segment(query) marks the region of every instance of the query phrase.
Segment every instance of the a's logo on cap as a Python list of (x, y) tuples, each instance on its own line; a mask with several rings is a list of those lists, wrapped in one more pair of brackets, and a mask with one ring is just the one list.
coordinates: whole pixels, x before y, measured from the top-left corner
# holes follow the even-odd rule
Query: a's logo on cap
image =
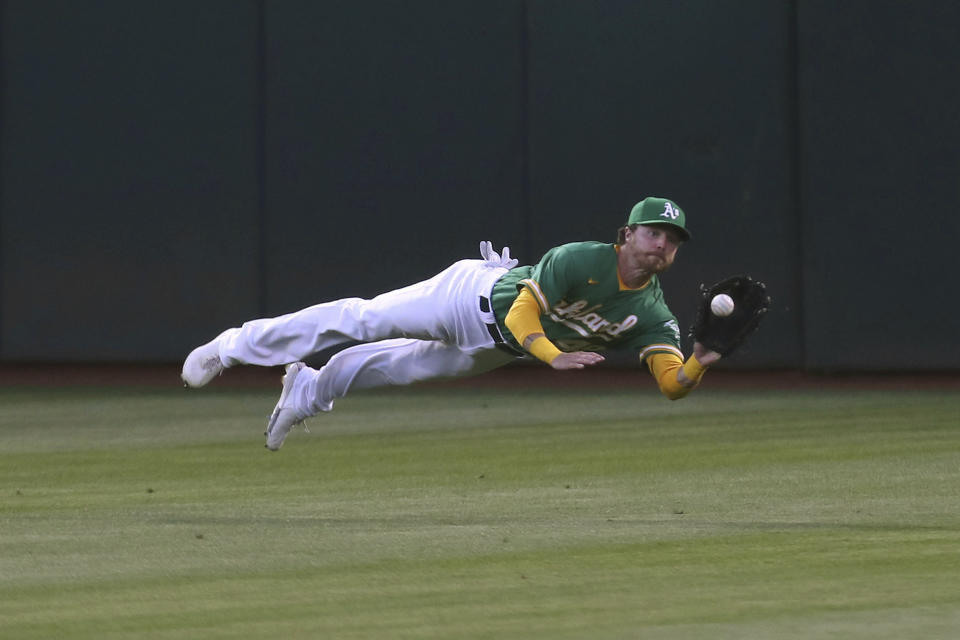
[(674, 220), (678, 218), (680, 214), (679, 209), (675, 209), (671, 202), (666, 202), (664, 212), (660, 214), (660, 217), (668, 218)]

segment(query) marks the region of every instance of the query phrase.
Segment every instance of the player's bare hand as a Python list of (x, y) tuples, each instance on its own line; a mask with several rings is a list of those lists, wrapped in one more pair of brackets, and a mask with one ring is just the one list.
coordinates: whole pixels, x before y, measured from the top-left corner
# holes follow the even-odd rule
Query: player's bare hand
[(694, 350), (693, 354), (699, 363), (704, 367), (708, 367), (720, 360), (722, 356), (717, 352), (709, 350), (699, 342), (695, 342), (694, 345)]
[(604, 360), (603, 356), (597, 353), (579, 351), (581, 352), (562, 353), (555, 358), (550, 362), (550, 366), (557, 370), (583, 369), (585, 366), (594, 365)]

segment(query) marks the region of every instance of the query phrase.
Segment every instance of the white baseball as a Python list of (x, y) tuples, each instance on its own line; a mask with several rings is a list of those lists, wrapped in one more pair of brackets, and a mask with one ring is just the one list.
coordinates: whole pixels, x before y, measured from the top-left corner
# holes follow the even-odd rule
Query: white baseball
[(713, 298), (710, 305), (712, 313), (717, 316), (725, 317), (730, 315), (734, 309), (734, 301), (728, 294), (719, 294)]

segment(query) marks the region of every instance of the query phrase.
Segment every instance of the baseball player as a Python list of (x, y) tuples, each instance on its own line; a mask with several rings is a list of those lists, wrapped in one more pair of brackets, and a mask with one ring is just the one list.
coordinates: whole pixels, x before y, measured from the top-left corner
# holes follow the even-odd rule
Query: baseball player
[[(670, 268), (680, 245), (690, 237), (684, 212), (671, 200), (650, 196), (633, 207), (615, 243), (575, 242), (550, 249), (535, 266), (518, 266), (506, 246), (499, 255), (488, 241), (480, 244), (482, 260), (460, 260), (429, 280), (367, 299), (349, 298), (318, 304), (287, 315), (250, 321), (225, 331), (187, 356), (181, 376), (187, 386), (201, 388), (227, 368), (243, 364), (269, 366), (286, 365), (280, 397), (266, 427), (266, 448), (279, 450), (292, 427), (311, 416), (332, 410), (335, 400), (354, 390), (472, 375), (500, 367), (519, 357), (534, 357), (559, 370), (581, 369), (602, 362), (605, 349), (631, 349), (652, 372), (661, 391), (670, 399), (683, 398), (699, 383), (707, 367), (719, 360), (722, 354), (695, 341), (692, 357), (683, 360), (678, 322), (665, 303), (657, 275)], [(362, 343), (340, 351), (318, 370), (299, 362), (310, 355), (350, 340)]]

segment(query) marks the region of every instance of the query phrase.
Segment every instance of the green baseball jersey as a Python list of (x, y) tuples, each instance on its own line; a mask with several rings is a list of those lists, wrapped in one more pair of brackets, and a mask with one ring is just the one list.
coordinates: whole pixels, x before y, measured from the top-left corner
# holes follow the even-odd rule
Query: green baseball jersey
[(676, 319), (667, 306), (657, 276), (653, 277), (642, 289), (622, 289), (617, 267), (618, 255), (614, 245), (597, 242), (578, 242), (558, 246), (548, 251), (536, 265), (516, 267), (505, 274), (495, 284), (492, 294), (492, 302), (499, 326), (505, 338), (514, 346), (520, 346), (503, 321), (520, 290), (526, 288), (535, 296), (541, 308), (541, 321), (547, 338), (563, 351), (601, 351), (609, 349), (627, 349), (639, 352), (641, 359), (655, 352), (671, 352), (681, 357), (679, 327)]

